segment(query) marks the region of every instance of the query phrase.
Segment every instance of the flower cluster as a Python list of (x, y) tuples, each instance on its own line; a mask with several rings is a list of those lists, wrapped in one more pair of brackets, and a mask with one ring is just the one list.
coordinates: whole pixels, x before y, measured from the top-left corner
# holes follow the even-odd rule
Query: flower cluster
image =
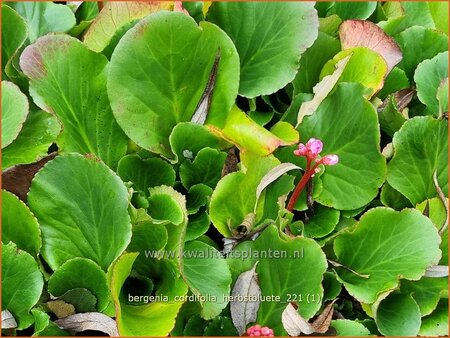
[(259, 325), (255, 325), (249, 328), (248, 328), (246, 332), (248, 336), (253, 337), (274, 337), (274, 335), (273, 330), (267, 327), (262, 327)]
[(337, 164), (339, 162), (339, 158), (336, 154), (331, 154), (321, 157), (319, 155), (322, 151), (323, 147), (323, 143), (319, 139), (312, 138), (305, 144), (301, 143), (298, 145), (298, 149), (294, 150), (294, 155), (298, 156), (302, 156), (306, 158), (307, 163), (305, 173), (296, 187), (288, 203), (287, 210), (292, 211), (300, 194), (306, 185), (309, 180), (320, 170), (318, 167), (320, 165), (324, 165), (329, 166)]

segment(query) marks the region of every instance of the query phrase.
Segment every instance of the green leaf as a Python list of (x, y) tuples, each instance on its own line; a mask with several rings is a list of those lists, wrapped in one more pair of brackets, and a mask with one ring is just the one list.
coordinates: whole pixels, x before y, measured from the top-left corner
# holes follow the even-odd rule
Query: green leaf
[(84, 43), (92, 50), (96, 52), (101, 52), (106, 48), (113, 38), (115, 34), (128, 24), (136, 20), (139, 20), (152, 13), (164, 9), (168, 9), (171, 5), (170, 3), (158, 2), (149, 3), (141, 2), (112, 2), (110, 3), (106, 3), (101, 11), (95, 19), (83, 38)]
[(84, 157), (78, 154), (70, 154), (65, 156), (59, 156), (47, 164), (34, 178), (28, 196), (28, 201), (30, 208), (36, 216), (41, 226), (43, 242), (42, 255), (51, 268), (55, 270), (70, 258), (81, 257), (92, 259), (104, 270), (120, 255), (129, 243), (131, 235), (131, 224), (127, 209), (128, 203), (128, 193), (122, 181), (104, 164), (94, 157)]
[(68, 291), (79, 288), (83, 288), (89, 290), (96, 297), (97, 303), (97, 311), (103, 311), (108, 306), (109, 300), (109, 292), (105, 272), (95, 263), (92, 260), (84, 258), (74, 258), (69, 260), (68, 260), (53, 273), (48, 282), (48, 290), (54, 297), (60, 297), (67, 293)]
[(430, 315), (422, 319), (422, 322), (419, 333), (420, 336), (447, 336), (449, 328), (448, 320), (449, 322), (448, 307), (448, 299), (442, 299), (439, 304), (436, 310)]
[(30, 112), (17, 138), (8, 146), (2, 149), (2, 167), (3, 169), (11, 167), (18, 164), (26, 164), (35, 162), (44, 157), (48, 154), (48, 150), (52, 143), (55, 141), (61, 130), (61, 126), (57, 119), (54, 115), (48, 113), (41, 110)]
[(62, 330), (54, 323), (50, 321), (50, 316), (42, 310), (38, 308), (32, 308), (31, 312), (34, 318), (34, 332), (33, 336), (69, 336), (70, 334), (69, 332)]
[(187, 215), (185, 197), (170, 187), (166, 186), (161, 186), (150, 189), (149, 206), (149, 215), (156, 220), (164, 222), (168, 221), (176, 225), (180, 225), (186, 222)]
[[(76, 313), (95, 312), (97, 309), (96, 304), (97, 306), (97, 297), (92, 294), (92, 292), (87, 289), (83, 288), (76, 288), (68, 291), (58, 298), (66, 303), (73, 305)], [(107, 307), (104, 312), (108, 311)], [(112, 305), (108, 302), (108, 306)]]
[(63, 32), (67, 32), (76, 25), (75, 17), (71, 9), (64, 5), (51, 2), (12, 2), (8, 4), (17, 11), (25, 20), (27, 22), (29, 39), (31, 43), (35, 42), (37, 38), (47, 34), (48, 33)]
[(5, 243), (14, 242), (18, 248), (26, 251), (33, 256), (37, 258), (41, 245), (41, 239), (39, 225), (35, 217), (24, 203), (15, 195), (5, 190), (2, 190), (2, 242)]
[(407, 207), (412, 207), (411, 203), (406, 197), (396, 190), (387, 182), (383, 185), (380, 196), (380, 200), (384, 206), (387, 206), (399, 211)]
[(383, 88), (377, 93), (377, 97), (383, 100), (387, 97), (388, 94), (391, 94), (401, 90), (401, 89), (405, 89), (410, 88), (410, 83), (404, 71), (398, 67), (394, 67), (390, 73), (387, 76), (384, 82)]
[(313, 3), (287, 2), (282, 3), (268, 2), (218, 2), (212, 4), (207, 13), (207, 20), (215, 23), (220, 27), (231, 37), (239, 54), (241, 66), (241, 72), (239, 94), (246, 97), (254, 97), (273, 93), (280, 89), (293, 80), (297, 72), (300, 57), (303, 52), (313, 44), (318, 35), (318, 16)]
[(357, 322), (345, 319), (340, 319), (336, 320), (332, 320), (331, 325), (336, 331), (337, 336), (349, 336), (353, 337), (360, 336), (367, 336), (371, 335), (369, 330), (362, 324)]
[(302, 55), (298, 72), (293, 82), (294, 90), (294, 94), (301, 93), (313, 93), (313, 88), (319, 81), (320, 73), (325, 63), (336, 55), (340, 50), (340, 44), (338, 39), (334, 38), (327, 34), (319, 32), (318, 37), (312, 46), (306, 50), (306, 52)]
[[(325, 256), (320, 247), (314, 240), (301, 237), (291, 238), (279, 233), (278, 229), (273, 225), (269, 225), (254, 242), (244, 242), (236, 247), (228, 259), (231, 270), (236, 270), (240, 273), (249, 270), (259, 260), (257, 267), (258, 278), (262, 297), (280, 297), (280, 301), (272, 300), (263, 301), (260, 306), (257, 319), (258, 324), (272, 328), (276, 336), (286, 335), (285, 331), (281, 322), (281, 315), (288, 302), (295, 301), (299, 304), (298, 312), (306, 319), (310, 319), (321, 307), (320, 300), (323, 295), (323, 289), (321, 283), (327, 265)], [(255, 253), (260, 253), (259, 257), (255, 257)], [(298, 276), (308, 276), (302, 279)], [(269, 247), (272, 253), (268, 253)]]
[(393, 142), (395, 151), (394, 156), (389, 163), (388, 167), (387, 180), (392, 187), (408, 198), (410, 202), (414, 205), (427, 199), (437, 196), (436, 188), (433, 181), (433, 174), (437, 170), (437, 178), (441, 189), (447, 194), (448, 190), (448, 122), (445, 120), (439, 120), (429, 117), (416, 117), (407, 121), (399, 131), (394, 135)]
[(378, 114), (379, 119), (380, 127), (387, 135), (392, 136), (397, 131), (398, 131), (407, 119), (407, 117), (398, 110), (397, 101), (395, 95), (389, 95), (387, 99), (388, 101), (386, 105)]
[(421, 317), (431, 314), (436, 308), (441, 297), (448, 296), (448, 278), (430, 278), (424, 277), (417, 281), (402, 281), (400, 291), (406, 294), (410, 294), (416, 302), (420, 309)]
[(159, 158), (142, 159), (137, 155), (126, 155), (119, 162), (117, 170), (118, 174), (124, 182), (132, 182), (134, 187), (139, 191), (143, 192), (148, 196), (148, 189), (151, 188), (162, 185), (173, 186), (175, 183), (175, 179), (176, 173), (170, 164)]
[(439, 53), (444, 52), (448, 50), (448, 37), (443, 33), (430, 28), (427, 28), (419, 26), (413, 26), (400, 33), (396, 38), (400, 48), (402, 49), (403, 59), (400, 65), (405, 71), (409, 78), (412, 79), (415, 69), (422, 61), (433, 58), (435, 56)]
[(448, 78), (448, 51), (439, 54), (429, 60), (426, 60), (419, 64), (415, 71), (414, 78), (417, 88), (417, 95), (420, 101), (425, 104), (430, 112), (436, 116), (439, 112), (439, 102), (437, 96), (437, 91), (443, 79)]
[(428, 3), (429, 9), (437, 30), (439, 30), (443, 32), (448, 35), (449, 31), (449, 9), (445, 1), (437, 1), (435, 2), (430, 2)]
[(24, 43), (27, 37), (27, 28), (26, 23), (18, 13), (10, 7), (6, 5), (2, 4), (2, 26), (1, 24), (2, 32), (2, 78), (7, 79), (5, 72), (6, 69), (10, 63), (10, 60), (14, 57), (18, 50)]
[(190, 241), (196, 239), (201, 236), (207, 232), (211, 223), (209, 215), (205, 212), (201, 211), (194, 215), (190, 215), (188, 225), (186, 231), (186, 238), (185, 236), (186, 241)]
[(2, 149), (12, 143), (18, 136), (27, 117), (29, 109), (28, 99), (27, 98), (14, 83), (6, 81), (2, 81), (1, 85), (2, 87), (2, 98), (1, 107), (2, 113), (1, 136)]
[(339, 221), (340, 211), (320, 205), (317, 205), (314, 209), (314, 213), (305, 224), (303, 232), (304, 236), (312, 238), (318, 238), (323, 237), (327, 235), (332, 232)]
[(323, 297), (324, 301), (329, 300), (333, 300), (338, 297), (341, 292), (342, 288), (341, 284), (337, 279), (335, 274), (331, 272), (325, 272), (324, 277), (322, 284), (324, 289), (324, 295)]
[(366, 19), (370, 17), (374, 12), (378, 3), (369, 1), (367, 2), (353, 2), (339, 1), (335, 2), (330, 12), (339, 16), (342, 20), (353, 19)]
[(218, 150), (209, 148), (205, 148), (200, 150), (195, 158), (193, 162), (187, 161), (181, 164), (179, 171), (180, 179), (184, 186), (188, 189), (194, 185), (202, 183), (214, 189), (221, 176), (222, 170), (226, 160), (227, 154)]
[(201, 316), (205, 319), (211, 319), (217, 316), (225, 308), (228, 303), (227, 297), (230, 293), (231, 275), (226, 261), (216, 249), (200, 241), (193, 241), (185, 244), (185, 254), (182, 265), (182, 271), (183, 277), (193, 294), (199, 297), (206, 297), (204, 301), (200, 300), (202, 307)]
[(396, 288), (399, 283), (399, 278), (411, 280), (417, 280), (424, 274), (427, 267), (437, 264), (441, 255), (439, 247), (440, 238), (435, 227), (429, 219), (416, 210), (412, 209), (404, 209), (400, 213), (385, 207), (372, 209), (364, 214), (353, 232), (344, 232), (337, 237), (334, 242), (334, 249), (339, 263), (360, 274), (368, 275), (367, 279), (343, 268), (336, 268), (339, 278), (343, 283), (349, 293), (359, 301), (370, 304), (375, 302), (380, 294)]
[(33, 318), (29, 312), (32, 307), (37, 303), (40, 297), (44, 284), (42, 275), (36, 262), (33, 257), (24, 251), (18, 249), (14, 243), (10, 243), (2, 246), (2, 309), (10, 311), (18, 323), (18, 329), (24, 329), (30, 326), (33, 322)]
[(430, 12), (429, 7), (427, 2), (406, 2), (400, 2), (400, 16), (389, 17), (387, 21), (382, 21), (377, 24), (389, 35), (393, 36), (401, 32), (410, 27), (415, 26), (422, 26), (428, 28), (435, 28), (435, 24), (432, 16)]
[(187, 159), (194, 159), (200, 150), (207, 147), (215, 149), (219, 149), (219, 138), (209, 131), (205, 126), (190, 122), (183, 122), (177, 124), (173, 129), (169, 139), (172, 151), (175, 159), (174, 162), (182, 162)]
[(418, 305), (410, 295), (400, 294), (393, 294), (382, 300), (377, 309), (375, 320), (379, 331), (386, 336), (416, 336), (418, 335), (421, 323), (421, 314)]
[(320, 81), (326, 76), (331, 74), (335, 71), (335, 67), (338, 62), (351, 54), (351, 56), (345, 67), (343, 72), (339, 79), (338, 83), (347, 82), (353, 82), (362, 84), (370, 90), (370, 96), (383, 87), (384, 79), (387, 74), (387, 65), (382, 56), (371, 49), (364, 47), (354, 47), (342, 51), (337, 54), (329, 61), (324, 66), (320, 75)]
[[(39, 39), (36, 43), (27, 47), (21, 55), (20, 65), (25, 74), (30, 78), (30, 92), (36, 104), (42, 109), (57, 115), (64, 127), (57, 145), (65, 152), (75, 152), (96, 154), (111, 167), (115, 168), (119, 159), (125, 154), (127, 146), (127, 140), (124, 134), (113, 118), (106, 92), (106, 80), (107, 58), (91, 51), (77, 39), (64, 35), (49, 35)], [(78, 83), (83, 85), (73, 86)]]
[(140, 146), (151, 151), (167, 156), (171, 156), (168, 138), (177, 122), (190, 121), (196, 110), (207, 84), (216, 55), (220, 54), (220, 59), (206, 123), (222, 126), (235, 100), (238, 88), (239, 64), (237, 53), (230, 39), (217, 26), (203, 21), (198, 27), (193, 19), (181, 13), (174, 13), (163, 11), (149, 16), (141, 21), (124, 35), (113, 53), (108, 78), (108, 92), (115, 117), (127, 135)]
[(229, 142), (237, 146), (240, 150), (245, 151), (261, 156), (266, 156), (272, 153), (276, 149), (281, 146), (295, 144), (298, 140), (298, 133), (293, 126), (286, 122), (281, 121), (274, 125), (270, 131), (261, 126), (254, 121), (236, 106), (232, 108), (225, 125), (221, 130), (210, 125), (209, 128), (214, 134), (223, 138)]
[(379, 148), (380, 137), (376, 111), (372, 105), (364, 99), (362, 86), (357, 84), (340, 84), (332, 95), (323, 101), (315, 113), (311, 116), (305, 117), (298, 130), (302, 136), (302, 141), (306, 141), (311, 138), (317, 138), (323, 141), (324, 146), (322, 154), (337, 154), (340, 159), (338, 165), (326, 167), (322, 176), (323, 190), (316, 200), (323, 205), (343, 210), (350, 210), (359, 208), (369, 203), (378, 193), (378, 188), (383, 184), (386, 169), (385, 160), (381, 154)]
[(214, 225), (221, 234), (227, 237), (231, 236), (231, 231), (236, 229), (248, 214), (254, 212), (256, 202), (256, 189), (261, 180), (267, 172), (279, 163), (277, 159), (269, 157), (257, 158), (248, 169), (246, 173), (240, 171), (229, 174), (223, 177), (219, 182), (211, 197), (210, 208), (210, 213), (211, 219)]
[[(160, 301), (138, 306), (120, 303), (119, 297), (123, 284), (131, 272), (133, 264), (139, 253), (127, 253), (119, 257), (119, 258), (110, 269), (108, 273), (108, 279), (112, 296), (114, 300), (116, 313), (116, 318), (119, 332), (121, 336), (167, 336), (174, 326), (176, 317), (182, 303), (178, 301), (164, 302)], [(180, 292), (180, 297), (186, 293), (186, 288), (182, 288), (184, 292)]]

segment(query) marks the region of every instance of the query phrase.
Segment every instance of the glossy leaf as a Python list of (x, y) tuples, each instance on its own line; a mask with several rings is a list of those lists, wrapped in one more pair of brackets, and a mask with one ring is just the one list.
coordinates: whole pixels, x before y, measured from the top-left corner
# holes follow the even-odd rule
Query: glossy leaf
[(444, 79), (448, 77), (448, 51), (439, 54), (432, 58), (433, 59), (423, 61), (416, 69), (414, 76), (417, 88), (417, 95), (421, 102), (425, 104), (430, 112), (435, 115), (438, 115), (439, 111), (439, 102), (437, 97), (437, 93), (439, 86)]
[(331, 322), (331, 326), (336, 330), (336, 335), (339, 336), (348, 336), (352, 337), (357, 336), (368, 336), (370, 335), (370, 331), (362, 324), (355, 321), (353, 321), (345, 319), (337, 319), (339, 320), (334, 320)]
[(27, 23), (28, 29), (28, 36), (31, 43), (35, 42), (40, 37), (52, 32), (68, 32), (75, 24), (75, 17), (70, 8), (64, 5), (51, 2), (33, 2), (13, 2), (9, 4), (24, 18)]
[(3, 148), (11, 144), (18, 136), (28, 114), (29, 108), (28, 99), (20, 90), (16, 85), (11, 82), (6, 81), (2, 81), (2, 100), (1, 107), (2, 113), (1, 136), (1, 143)]
[(15, 56), (18, 50), (24, 43), (28, 35), (26, 22), (17, 12), (10, 7), (4, 4), (3, 3), (1, 7), (2, 13), (2, 77), (5, 81), (7, 78), (5, 72), (11, 59)]
[(348, 82), (360, 83), (370, 90), (369, 97), (375, 92), (383, 87), (383, 82), (388, 70), (386, 62), (381, 55), (366, 47), (354, 47), (343, 51), (334, 56), (331, 60), (326, 63), (323, 68), (320, 76), (321, 80), (324, 77), (333, 73), (338, 62), (351, 54), (351, 56), (342, 74), (339, 79), (339, 83)]
[(119, 162), (117, 170), (118, 174), (124, 182), (132, 182), (134, 187), (138, 190), (148, 195), (148, 189), (151, 188), (162, 185), (172, 186), (175, 182), (175, 172), (169, 163), (159, 158), (142, 159), (137, 155), (126, 155)]
[[(364, 99), (362, 86), (355, 84), (340, 84), (332, 95), (325, 99), (313, 115), (305, 117), (298, 130), (302, 136), (302, 140), (307, 140), (313, 137), (322, 140), (324, 145), (323, 154), (337, 154), (340, 159), (338, 165), (326, 167), (321, 179), (323, 183), (323, 189), (316, 200), (321, 204), (338, 209), (345, 210), (357, 209), (369, 203), (378, 193), (378, 189), (383, 182), (386, 168), (385, 161), (379, 150), (379, 132), (376, 112), (372, 105)], [(357, 168), (364, 168), (364, 172), (356, 168), (355, 163), (358, 163)], [(358, 156), (357, 153), (365, 153), (364, 157)]]
[(44, 283), (42, 275), (36, 262), (31, 255), (17, 248), (13, 242), (2, 246), (2, 309), (10, 311), (18, 323), (18, 329), (24, 329), (30, 326), (33, 322), (33, 318), (29, 311), (38, 301), (41, 295)]
[(27, 252), (37, 258), (41, 245), (41, 235), (38, 222), (27, 206), (15, 195), (5, 190), (2, 190), (2, 242), (6, 244), (10, 242), (14, 242), (18, 248)]
[(113, 38), (115, 34), (132, 21), (139, 20), (152, 13), (164, 9), (168, 9), (172, 5), (168, 2), (156, 2), (114, 2), (106, 3), (99, 14), (96, 17), (90, 27), (85, 34), (83, 40), (86, 45), (92, 50), (96, 52), (102, 52), (108, 45)]
[(239, 94), (246, 97), (254, 97), (273, 93), (280, 89), (293, 80), (297, 72), (300, 57), (303, 52), (312, 45), (318, 34), (318, 17), (312, 3), (288, 2), (281, 3), (269, 2), (218, 2), (212, 4), (207, 13), (207, 19), (220, 27), (231, 37), (239, 54), (241, 66), (241, 72)]
[(49, 35), (39, 39), (36, 43), (27, 47), (21, 55), (20, 65), (25, 74), (30, 78), (30, 91), (34, 101), (42, 109), (57, 115), (63, 125), (63, 131), (58, 142), (63, 151), (95, 154), (105, 161), (110, 167), (115, 168), (119, 159), (125, 154), (127, 145), (126, 138), (114, 119), (111, 112), (106, 92), (106, 76), (107, 58), (91, 51), (79, 41), (66, 35)]
[[(392, 290), (398, 286), (399, 278), (411, 280), (417, 280), (424, 274), (427, 267), (437, 263), (441, 255), (439, 247), (440, 238), (432, 222), (418, 211), (413, 209), (404, 209), (400, 213), (388, 208), (376, 208), (364, 213), (353, 232), (344, 232), (337, 237), (334, 242), (334, 249), (339, 263), (356, 272), (360, 275), (343, 268), (336, 268), (340, 279), (350, 294), (360, 301), (369, 304), (375, 302), (380, 294), (386, 291)], [(368, 278), (360, 277), (361, 274), (368, 275)]]
[(382, 334), (386, 336), (416, 336), (419, 331), (421, 323), (421, 314), (418, 305), (410, 295), (398, 294), (388, 295), (386, 299), (382, 300), (377, 309), (376, 316), (377, 327)]
[(89, 259), (81, 258), (75, 258), (67, 261), (62, 265), (53, 273), (48, 282), (48, 291), (54, 296), (59, 298), (71, 290), (82, 288), (89, 290), (96, 298), (96, 306), (98, 311), (101, 311), (105, 309), (109, 302), (109, 292), (105, 272), (95, 263)]
[[(127, 32), (116, 48), (112, 56), (108, 80), (108, 92), (115, 117), (125, 132), (135, 143), (148, 150), (170, 156), (168, 138), (176, 123), (191, 120), (207, 83), (216, 54), (220, 51), (220, 59), (213, 93), (206, 123), (222, 126), (237, 94), (238, 78), (238, 58), (237, 53), (230, 39), (215, 25), (203, 21), (198, 27), (193, 19), (181, 13), (172, 13), (163, 11), (149, 16)], [(201, 45), (202, 51), (201, 55), (196, 52)], [(160, 46), (164, 41), (164, 48)], [(184, 48), (189, 44), (189, 49)]]
[(442, 190), (447, 194), (448, 190), (448, 178), (447, 174), (448, 168), (448, 122), (445, 120), (438, 120), (431, 117), (415, 117), (405, 123), (401, 129), (394, 136), (393, 141), (395, 152), (393, 157), (388, 166), (387, 180), (390, 185), (408, 198), (412, 204), (416, 204), (421, 202), (428, 198), (437, 196), (437, 192), (432, 178), (435, 171), (437, 172), (437, 179)]
[(44, 157), (48, 154), (48, 150), (52, 143), (55, 141), (61, 130), (61, 126), (56, 117), (48, 113), (41, 110), (30, 112), (16, 140), (14, 140), (12, 144), (2, 149), (2, 168), (8, 168), (18, 164), (27, 164), (35, 162)]
[(182, 274), (187, 284), (194, 295), (206, 297), (206, 301), (200, 301), (202, 307), (201, 316), (205, 319), (211, 319), (217, 316), (224, 309), (228, 302), (226, 299), (230, 292), (231, 276), (227, 263), (220, 253), (212, 247), (199, 241), (192, 241), (185, 244), (185, 254), (182, 265)]
[[(86, 157), (76, 154), (70, 154), (65, 156), (59, 156), (47, 164), (34, 178), (28, 196), (28, 201), (30, 208), (36, 216), (41, 226), (43, 242), (42, 255), (51, 268), (55, 270), (70, 258), (83, 257), (91, 259), (99, 265), (104, 271), (120, 255), (129, 243), (131, 235), (131, 225), (127, 209), (128, 203), (128, 193), (122, 181), (104, 164), (94, 157)], [(61, 241), (65, 243), (62, 247)]]

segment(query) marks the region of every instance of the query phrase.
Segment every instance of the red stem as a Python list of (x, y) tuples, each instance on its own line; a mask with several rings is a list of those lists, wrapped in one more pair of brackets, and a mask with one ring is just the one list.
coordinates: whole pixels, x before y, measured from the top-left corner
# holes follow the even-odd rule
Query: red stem
[(314, 174), (318, 164), (315, 165), (311, 168), (310, 169), (311, 163), (308, 159), (307, 164), (307, 169), (303, 176), (297, 185), (289, 201), (287, 206), (287, 210), (291, 213), (301, 193), (305, 187), (307, 183)]

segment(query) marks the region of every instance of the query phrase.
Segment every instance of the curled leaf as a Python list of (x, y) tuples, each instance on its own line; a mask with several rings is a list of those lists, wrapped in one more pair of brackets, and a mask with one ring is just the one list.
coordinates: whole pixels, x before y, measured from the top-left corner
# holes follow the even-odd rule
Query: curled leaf
[[(255, 301), (245, 300), (243, 301), (235, 300), (230, 301), (230, 310), (233, 323), (239, 334), (242, 335), (245, 331), (247, 324), (256, 321), (258, 311), (260, 304), (259, 300)], [(232, 291), (232, 298), (237, 298), (241, 296), (245, 298), (259, 298), (261, 294), (261, 290), (258, 283), (256, 269), (258, 262), (256, 262), (252, 269), (241, 273), (238, 278)]]
[(89, 312), (87, 313), (80, 313), (72, 315), (63, 319), (56, 320), (55, 322), (61, 329), (68, 330), (76, 332), (82, 332), (87, 330), (91, 330), (100, 331), (105, 333), (112, 337), (118, 337), (118, 332), (115, 320), (101, 313), (93, 312)]
[(302, 333), (308, 335), (314, 333), (314, 329), (297, 311), (293, 304), (289, 303), (285, 309), (282, 314), (282, 320), (283, 326), (287, 333), (291, 336), (298, 336)]

